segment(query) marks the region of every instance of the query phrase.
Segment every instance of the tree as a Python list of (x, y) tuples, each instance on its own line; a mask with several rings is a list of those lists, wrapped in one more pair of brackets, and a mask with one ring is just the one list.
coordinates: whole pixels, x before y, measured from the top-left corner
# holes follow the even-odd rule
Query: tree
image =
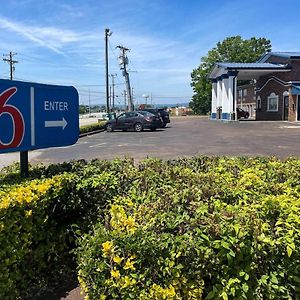
[(216, 62), (239, 62), (248, 63), (257, 61), (264, 53), (271, 51), (271, 41), (264, 38), (258, 38), (252, 37), (252, 38), (243, 40), (241, 36), (227, 37), (224, 41), (217, 43), (216, 47), (211, 49), (206, 56), (202, 57), (200, 66), (192, 71), (191, 76), (191, 84), (194, 94), (190, 103), (190, 107), (194, 110), (195, 113), (202, 114), (207, 114), (211, 109), (211, 83), (208, 77), (209, 73)]
[(86, 106), (82, 104), (80, 104), (79, 107), (79, 114), (85, 114), (88, 110), (87, 106)]

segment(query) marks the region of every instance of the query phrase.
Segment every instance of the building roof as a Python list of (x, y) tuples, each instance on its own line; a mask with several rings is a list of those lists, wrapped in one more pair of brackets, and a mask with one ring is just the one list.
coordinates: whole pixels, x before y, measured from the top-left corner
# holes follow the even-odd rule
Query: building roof
[(238, 77), (243, 80), (254, 79), (260, 76), (277, 71), (279, 72), (282, 71), (290, 70), (290, 66), (282, 64), (262, 63), (231, 63), (219, 62), (214, 65), (209, 75), (209, 78), (212, 79), (228, 74), (228, 72), (233, 71), (238, 71), (239, 74)]
[(292, 91), (291, 89), (292, 95), (300, 95), (300, 83), (298, 82), (291, 82)]
[(281, 64), (263, 63), (216, 63), (218, 66), (228, 70), (247, 69), (279, 69), (286, 68), (286, 65)]
[(262, 63), (266, 61), (270, 56), (273, 56), (282, 58), (291, 59), (295, 59), (299, 58), (300, 60), (300, 52), (267, 52), (256, 62), (261, 63)]

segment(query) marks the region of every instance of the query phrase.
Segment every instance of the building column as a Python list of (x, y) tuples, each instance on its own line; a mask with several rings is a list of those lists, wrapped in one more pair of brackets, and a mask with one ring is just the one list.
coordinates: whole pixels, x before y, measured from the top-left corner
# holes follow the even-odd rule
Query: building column
[(228, 92), (228, 111), (230, 116), (229, 119), (231, 120), (233, 119), (234, 111), (234, 87), (235, 89), (234, 80), (234, 76), (229, 76), (228, 83), (229, 83)]
[(218, 80), (214, 79), (212, 81), (212, 95), (211, 112), (211, 119), (216, 119), (217, 117), (217, 95), (218, 97), (217, 92), (217, 81)]
[(217, 96), (216, 103), (217, 115), (217, 119), (221, 119), (221, 115), (218, 115), (218, 109), (219, 111), (222, 107), (222, 79), (223, 78), (219, 77), (216, 79), (218, 80), (217, 83)]
[(228, 72), (229, 80), (228, 96), (229, 114), (229, 120), (237, 120), (237, 115), (236, 111), (237, 105), (237, 97), (238, 99), (237, 90), (237, 81), (238, 71), (230, 71)]
[(228, 107), (229, 109), (228, 102), (228, 76), (229, 75), (226, 74), (222, 75), (222, 116), (222, 120), (228, 120)]

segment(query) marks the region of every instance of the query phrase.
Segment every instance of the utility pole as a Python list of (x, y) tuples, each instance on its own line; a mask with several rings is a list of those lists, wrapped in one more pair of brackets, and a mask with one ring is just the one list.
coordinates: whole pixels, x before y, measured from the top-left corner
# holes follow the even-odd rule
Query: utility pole
[(13, 56), (17, 54), (18, 53), (14, 53), (10, 51), (11, 52), (7, 55), (3, 55), (10, 58), (4, 58), (3, 61), (8, 62), (10, 66), (10, 80), (13, 80), (13, 73), (15, 69), (14, 64), (18, 63), (18, 61), (14, 60), (13, 61)]
[(110, 112), (109, 101), (109, 86), (108, 63), (108, 37), (112, 35), (112, 33), (109, 28), (106, 28), (105, 31), (105, 57), (106, 75), (105, 73), (106, 79), (106, 112), (108, 113)]
[(128, 64), (128, 59), (126, 55), (126, 51), (129, 51), (129, 49), (122, 46), (119, 46), (115, 47), (120, 49), (119, 63), (120, 67), (120, 68), (124, 77), (125, 77), (126, 87), (128, 98), (128, 111), (132, 111), (134, 110), (132, 98), (130, 85), (129, 74), (127, 71), (126, 67)]
[[(29, 173), (28, 160), (28, 151), (21, 151), (20, 154), (20, 172), (22, 177), (28, 177)], [(5, 57), (9, 57), (7, 58), (3, 58), (4, 63), (5, 62), (8, 62), (10, 66), (10, 80), (13, 80), (13, 74), (15, 70), (15, 69), (14, 65), (19, 62), (15, 60), (13, 60), (13, 56), (17, 54), (10, 51), (8, 55), (4, 55)]]
[(115, 82), (114, 80), (117, 75), (118, 74), (110, 74), (110, 75), (112, 79), (112, 111), (114, 111), (115, 107)]
[(109, 103), (110, 109), (112, 112), (112, 87), (110, 84), (109, 89), (109, 100), (110, 98)]
[(134, 89), (132, 86), (131, 90), (132, 104), (134, 109)]
[(89, 117), (91, 117), (91, 105), (90, 92), (90, 87), (89, 89)]
[(125, 89), (123, 94), (124, 96), (124, 100), (125, 110), (127, 110), (127, 93)]

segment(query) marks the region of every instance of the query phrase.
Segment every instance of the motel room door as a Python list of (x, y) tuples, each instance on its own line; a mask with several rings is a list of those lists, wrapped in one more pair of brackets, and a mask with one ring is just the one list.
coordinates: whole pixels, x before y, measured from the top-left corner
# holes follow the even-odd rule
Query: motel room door
[(289, 96), (284, 96), (284, 100), (283, 103), (284, 101), (283, 105), (284, 103), (283, 112), (283, 120), (288, 120), (289, 108)]

